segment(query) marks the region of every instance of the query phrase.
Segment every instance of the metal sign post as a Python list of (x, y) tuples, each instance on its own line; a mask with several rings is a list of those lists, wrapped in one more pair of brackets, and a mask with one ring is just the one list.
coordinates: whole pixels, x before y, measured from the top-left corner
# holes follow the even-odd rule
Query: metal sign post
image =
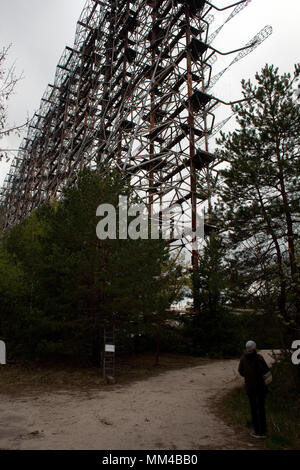
[(114, 328), (109, 333), (106, 328), (104, 331), (104, 343), (103, 366), (103, 375), (105, 379), (109, 382), (113, 382), (115, 375), (115, 347)]

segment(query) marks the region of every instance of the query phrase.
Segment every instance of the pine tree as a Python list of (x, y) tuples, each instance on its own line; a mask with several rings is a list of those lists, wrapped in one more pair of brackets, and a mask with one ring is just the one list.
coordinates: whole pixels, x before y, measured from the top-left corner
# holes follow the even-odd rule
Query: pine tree
[(212, 231), (206, 239), (202, 254), (199, 255), (199, 263), (198, 268), (192, 275), (192, 284), (194, 288), (195, 303), (197, 309), (188, 328), (188, 334), (191, 336), (193, 345), (192, 348), (193, 353), (218, 357), (235, 355), (241, 346), (240, 341), (239, 332), (236, 326), (235, 318), (228, 309), (229, 289), (229, 277), (228, 266), (225, 255), (225, 247), (221, 237), (218, 233)]
[[(92, 356), (99, 366), (103, 337), (103, 329), (107, 326), (116, 328), (118, 332), (118, 343), (127, 346), (135, 335), (142, 334), (155, 338), (157, 327), (162, 329), (167, 318), (173, 317), (171, 313), (166, 313), (169, 306), (177, 299), (180, 288), (174, 287), (175, 281), (180, 274), (176, 265), (171, 267), (169, 251), (166, 241), (162, 239), (120, 239), (118, 230), (114, 239), (108, 238), (104, 240), (97, 238), (96, 229), (99, 219), (96, 215), (97, 207), (103, 203), (118, 207), (119, 195), (127, 195), (129, 205), (136, 201), (129, 186), (119, 173), (113, 171), (102, 178), (97, 172), (86, 169), (79, 176), (76, 184), (65, 188), (61, 199), (41, 206), (19, 225), (10, 230), (4, 237), (3, 248), (6, 258), (14, 257), (21, 271), (26, 292), (22, 312), (16, 312), (23, 319), (14, 336), (22, 337), (22, 344), (30, 339), (31, 353), (36, 356), (59, 355), (88, 358)], [(168, 275), (161, 276), (166, 270)], [(6, 322), (10, 323), (7, 315)]]
[(278, 69), (273, 66), (266, 65), (261, 72), (255, 75), (256, 83), (242, 81), (243, 94), (246, 100), (233, 108), (237, 115), (238, 128), (233, 132), (222, 134), (217, 143), (222, 147), (218, 152), (218, 157), (228, 164), (220, 173), (222, 178), (218, 193), (221, 201), (218, 210), (220, 222), (227, 237), (242, 278), (246, 281), (249, 293), (269, 291), (270, 299), (276, 294), (278, 311), (282, 320), (294, 334), (300, 334), (299, 305), (299, 261), (296, 255), (296, 242), (299, 237), (300, 163), (300, 107), (295, 95), (294, 86), (300, 75), (300, 65), (296, 65), (293, 75), (289, 74), (279, 75)]

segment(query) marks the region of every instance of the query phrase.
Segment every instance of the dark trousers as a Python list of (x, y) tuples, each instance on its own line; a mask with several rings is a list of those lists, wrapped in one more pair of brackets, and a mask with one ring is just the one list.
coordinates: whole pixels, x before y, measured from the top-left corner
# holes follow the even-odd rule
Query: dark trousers
[(253, 427), (255, 433), (259, 435), (266, 435), (266, 426), (265, 403), (265, 393), (252, 393), (248, 395), (250, 405)]

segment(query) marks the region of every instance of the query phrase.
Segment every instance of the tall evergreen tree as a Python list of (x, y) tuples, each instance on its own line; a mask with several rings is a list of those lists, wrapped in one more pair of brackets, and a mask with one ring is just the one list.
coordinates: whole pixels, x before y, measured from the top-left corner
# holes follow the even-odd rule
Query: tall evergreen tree
[(228, 282), (229, 276), (225, 253), (224, 244), (220, 235), (213, 231), (206, 239), (202, 254), (200, 254), (198, 269), (192, 273), (192, 283), (194, 290), (195, 301), (194, 303), (197, 309), (191, 320), (187, 322), (187, 332), (190, 336), (192, 341), (192, 352), (203, 355), (208, 355), (218, 357), (235, 355), (239, 350), (242, 338), (239, 336), (240, 332), (237, 328), (237, 323), (235, 318), (228, 309)]
[(261, 72), (255, 75), (256, 83), (242, 81), (243, 94), (246, 100), (233, 108), (236, 113), (238, 126), (236, 130), (227, 134), (222, 134), (218, 142), (221, 147), (218, 154), (222, 161), (229, 163), (220, 173), (223, 178), (219, 187), (220, 202), (218, 212), (223, 232), (228, 236), (228, 244), (235, 256), (236, 264), (242, 279), (247, 285), (249, 293), (268, 291), (270, 300), (276, 294), (278, 311), (283, 322), (287, 325), (294, 336), (300, 334), (299, 301), (300, 286), (299, 277), (299, 261), (296, 255), (296, 242), (299, 237), (300, 163), (300, 106), (295, 96), (294, 87), (300, 75), (300, 65), (296, 65), (293, 74), (279, 75), (278, 69), (273, 66), (266, 65)]
[[(119, 173), (113, 172), (102, 178), (96, 171), (85, 170), (80, 174), (76, 184), (65, 188), (61, 200), (46, 204), (35, 211), (21, 224), (12, 229), (4, 238), (3, 249), (17, 261), (24, 274), (24, 282), (27, 298), (23, 306), (23, 320), (28, 327), (26, 331), (20, 327), (27, 342), (31, 343), (31, 352), (40, 357), (42, 353), (48, 353), (88, 357), (92, 354), (99, 364), (104, 327), (116, 327), (118, 331), (118, 341), (124, 344), (137, 334), (147, 334), (153, 336), (153, 325), (163, 323), (165, 310), (176, 298), (178, 291), (171, 286), (178, 267), (168, 268), (168, 277), (161, 276), (169, 260), (168, 247), (164, 239), (119, 239), (119, 221), (117, 216), (115, 238), (99, 239), (95, 233), (99, 218), (96, 214), (97, 207), (103, 202), (118, 210), (119, 195), (127, 195), (129, 204), (136, 202), (128, 185)], [(129, 225), (135, 217), (128, 217)]]

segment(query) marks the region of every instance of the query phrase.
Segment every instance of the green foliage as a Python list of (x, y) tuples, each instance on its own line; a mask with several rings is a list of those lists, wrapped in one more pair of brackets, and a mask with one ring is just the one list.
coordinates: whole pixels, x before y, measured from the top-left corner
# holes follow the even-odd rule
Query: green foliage
[(195, 304), (195, 315), (185, 320), (185, 334), (188, 339), (190, 353), (201, 355), (207, 355), (211, 357), (229, 357), (234, 356), (239, 352), (242, 345), (241, 341), (240, 326), (239, 320), (236, 316), (231, 314), (226, 305), (228, 298), (228, 271), (224, 256), (224, 246), (221, 238), (213, 231), (206, 241), (202, 255), (199, 256), (199, 261), (198, 270), (192, 274), (192, 280), (194, 292)]
[[(278, 338), (284, 335), (287, 342), (298, 337), (300, 329), (299, 312), (300, 275), (299, 270), (299, 236), (300, 160), (300, 107), (293, 94), (294, 83), (300, 76), (300, 66), (296, 66), (294, 74), (280, 75), (275, 67), (266, 65), (255, 77), (256, 83), (242, 81), (246, 101), (236, 106), (237, 130), (221, 135), (217, 157), (228, 164), (214, 178), (207, 170), (203, 192), (210, 195), (217, 189), (218, 203), (213, 211), (209, 203), (210, 221), (221, 229), (208, 237), (196, 271), (190, 281), (194, 295), (196, 315), (180, 319), (168, 307), (185, 296), (189, 282), (183, 274), (182, 267), (170, 257), (164, 240), (98, 239), (95, 232), (97, 224), (96, 209), (101, 203), (111, 204), (117, 208), (120, 194), (128, 196), (130, 204), (139, 200), (118, 172), (107, 172), (104, 178), (94, 171), (83, 170), (75, 185), (65, 188), (60, 199), (45, 204), (2, 238), (0, 249), (0, 299), (1, 303), (0, 334), (7, 342), (11, 353), (42, 358), (50, 356), (94, 358), (98, 364), (104, 326), (114, 324), (118, 332), (120, 350), (144, 350), (155, 344), (157, 359), (161, 350), (178, 351), (217, 357), (237, 355), (243, 349), (245, 341), (251, 337), (264, 347), (278, 347)], [(235, 308), (250, 309), (253, 313), (235, 314)]]
[(300, 142), (300, 106), (296, 100), (293, 87), (300, 74), (300, 66), (295, 66), (294, 74), (279, 75), (277, 67), (266, 65), (261, 72), (256, 74), (256, 83), (242, 81), (242, 88), (246, 101), (234, 107), (237, 115), (237, 129), (227, 134), (222, 134), (218, 142), (221, 147), (218, 152), (219, 159), (229, 164), (219, 172), (222, 177), (218, 190), (219, 202), (216, 212), (219, 226), (226, 235), (226, 248), (238, 289), (247, 302), (267, 306), (267, 310), (276, 310), (281, 316), (285, 325), (296, 330), (300, 328), (299, 311), (299, 261), (296, 255), (296, 241), (299, 235), (299, 228), (296, 222), (299, 216), (300, 180), (299, 176), (300, 166), (299, 148)]
[(9, 254), (0, 244), (0, 307), (1, 311), (0, 320), (0, 335), (7, 343), (8, 350), (19, 341), (18, 335), (14, 334), (18, 328), (24, 328), (25, 324), (23, 316), (24, 312), (24, 306), (28, 299), (28, 292), (26, 286), (26, 278), (22, 269), (22, 267), (16, 258)]
[(213, 231), (208, 238), (207, 238), (203, 253), (199, 258), (199, 265), (197, 273), (193, 273), (194, 279), (194, 285), (198, 288), (196, 292), (196, 302), (200, 315), (209, 317), (213, 317), (219, 314), (224, 308), (224, 303), (226, 300), (226, 295), (225, 291), (226, 287), (226, 268), (224, 265), (224, 249), (221, 238)]
[[(267, 438), (262, 444), (266, 449), (273, 450), (294, 450), (299, 449), (300, 441), (299, 416), (299, 394), (295, 386), (293, 378), (293, 369), (290, 359), (285, 360), (282, 358), (272, 365), (272, 372), (273, 380), (269, 387), (269, 391), (266, 398)], [(247, 427), (249, 431), (252, 427), (249, 402), (246, 394), (244, 388), (236, 388), (228, 393), (222, 404), (222, 415), (230, 424), (235, 423), (240, 427), (240, 432)]]
[[(21, 224), (13, 229), (5, 236), (2, 244), (0, 276), (5, 273), (7, 264), (11, 279), (7, 279), (0, 291), (10, 308), (1, 312), (2, 324), (0, 334), (15, 347), (11, 349), (16, 353), (40, 358), (57, 357), (70, 357), (93, 358), (98, 363), (102, 346), (103, 330), (105, 326), (114, 324), (118, 332), (118, 340), (123, 342), (123, 346), (131, 341), (131, 337), (137, 334), (152, 335), (158, 324), (163, 324), (167, 307), (178, 297), (180, 289), (175, 284), (181, 270), (174, 264), (172, 268), (165, 240), (117, 239), (99, 240), (96, 235), (96, 227), (99, 220), (96, 216), (96, 210), (100, 203), (108, 203), (118, 208), (118, 198), (120, 194), (129, 196), (129, 204), (135, 201), (127, 184), (118, 173), (112, 173), (101, 179), (95, 171), (85, 170), (79, 175), (76, 185), (65, 188), (62, 199), (44, 205), (35, 211)], [(9, 300), (16, 297), (19, 307), (14, 309)], [(17, 319), (16, 324), (11, 322), (11, 309)], [(167, 271), (168, 276), (162, 276), (163, 270)], [(13, 293), (19, 289), (18, 294)]]

